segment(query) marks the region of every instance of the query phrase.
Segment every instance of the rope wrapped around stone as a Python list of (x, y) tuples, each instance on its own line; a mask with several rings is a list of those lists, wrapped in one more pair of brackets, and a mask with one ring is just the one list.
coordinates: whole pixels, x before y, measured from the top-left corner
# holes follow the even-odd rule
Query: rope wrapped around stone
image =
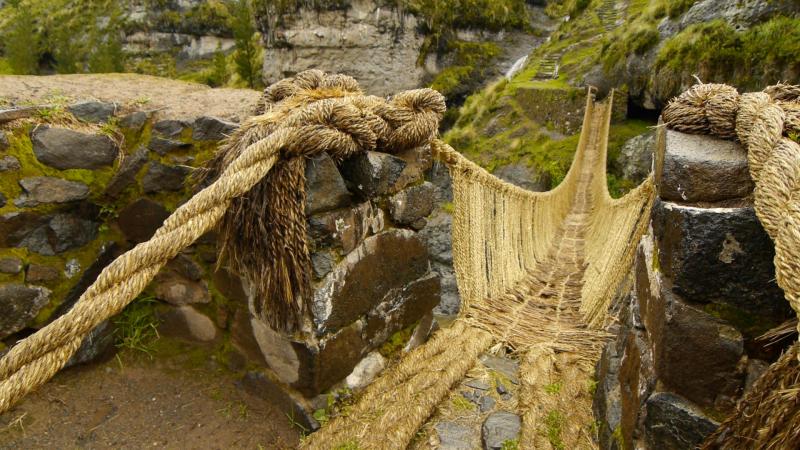
[(800, 133), (800, 86), (782, 85), (771, 86), (763, 92), (740, 94), (733, 87), (722, 84), (698, 84), (675, 99), (664, 109), (662, 116), (667, 127), (682, 132), (698, 134), (710, 134), (723, 138), (737, 138), (747, 149), (750, 174), (755, 184), (754, 200), (757, 216), (775, 244), (775, 254), (776, 279), (795, 312), (800, 314), (800, 145), (784, 134)]
[(264, 177), (279, 160), (303, 155), (308, 156), (326, 151), (348, 154), (383, 148), (404, 148), (422, 145), (431, 141), (436, 135), (439, 121), (445, 110), (444, 98), (436, 91), (425, 89), (403, 92), (388, 100), (362, 95), (354, 78), (337, 75), (327, 75), (319, 71), (307, 71), (292, 79), (281, 81), (269, 89), (264, 107), (266, 114), (248, 119), (236, 133), (244, 133), (257, 127), (269, 130), (239, 153), (213, 183), (196, 194), (169, 217), (149, 241), (139, 244), (107, 266), (70, 311), (11, 348), (0, 362), (0, 413), (5, 412), (25, 395), (47, 381), (62, 368), (79, 347), (85, 335), (101, 322), (118, 313), (138, 295), (167, 262), (217, 224), (233, 200), (245, 194)]
[[(775, 245), (776, 280), (793, 309), (800, 315), (800, 145), (794, 141), (800, 131), (800, 86), (778, 84), (757, 93), (740, 94), (732, 87), (720, 84), (698, 84), (671, 102), (661, 114), (668, 128), (688, 133), (711, 134), (725, 138), (737, 138), (747, 149), (750, 174), (755, 184), (754, 203), (757, 216)], [(738, 403), (735, 410), (703, 444), (704, 449), (794, 448), (800, 438), (800, 344), (796, 343), (762, 375)]]

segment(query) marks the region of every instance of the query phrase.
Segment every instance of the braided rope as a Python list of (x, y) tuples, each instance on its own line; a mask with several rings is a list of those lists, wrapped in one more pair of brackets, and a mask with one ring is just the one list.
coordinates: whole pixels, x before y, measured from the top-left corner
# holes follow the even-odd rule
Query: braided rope
[(277, 162), (288, 157), (309, 156), (325, 151), (348, 154), (375, 149), (379, 146), (396, 149), (418, 146), (430, 141), (435, 134), (444, 108), (444, 99), (439, 93), (426, 89), (404, 92), (389, 100), (359, 95), (354, 79), (342, 76), (328, 76), (318, 71), (300, 73), (295, 79), (279, 83), (270, 91), (267, 114), (250, 118), (230, 140), (241, 140), (242, 136), (258, 134), (259, 138), (239, 151), (215, 182), (198, 193), (173, 213), (147, 242), (139, 244), (107, 266), (70, 311), (14, 346), (0, 361), (0, 413), (5, 412), (25, 395), (48, 380), (63, 367), (80, 345), (84, 336), (100, 323), (118, 313), (140, 293), (165, 264), (219, 222), (234, 199), (242, 196), (267, 175)]

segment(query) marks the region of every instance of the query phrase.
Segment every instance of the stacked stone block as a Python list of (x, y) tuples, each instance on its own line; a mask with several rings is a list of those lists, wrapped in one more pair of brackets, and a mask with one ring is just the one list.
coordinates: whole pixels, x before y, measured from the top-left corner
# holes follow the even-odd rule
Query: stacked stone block
[(719, 420), (732, 410), (736, 401), (780, 351), (780, 346), (770, 346), (755, 338), (791, 317), (791, 310), (774, 280), (774, 247), (755, 216), (752, 201), (753, 184), (748, 173), (747, 156), (741, 144), (704, 136), (689, 135), (661, 128), (657, 137), (655, 172), (658, 195), (653, 208), (650, 232), (641, 241), (631, 277), (633, 288), (621, 302), (616, 339), (608, 344), (598, 365), (598, 385), (594, 406), (600, 426), (601, 448), (691, 449), (716, 428)]

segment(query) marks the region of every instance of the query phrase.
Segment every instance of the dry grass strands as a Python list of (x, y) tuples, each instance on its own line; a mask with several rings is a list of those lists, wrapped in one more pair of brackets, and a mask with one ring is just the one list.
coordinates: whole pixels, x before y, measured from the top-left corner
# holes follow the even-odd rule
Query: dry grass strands
[[(800, 145), (785, 136), (799, 131), (800, 86), (780, 85), (771, 86), (759, 93), (739, 94), (731, 86), (699, 84), (695, 86), (671, 102), (663, 112), (664, 120), (670, 128), (688, 133), (709, 134), (727, 138), (736, 137), (747, 148), (750, 173), (755, 183), (754, 201), (758, 218), (775, 244), (776, 280), (794, 310), (800, 314)], [(706, 448), (788, 448), (800, 441), (800, 405), (797, 394), (800, 390), (800, 380), (796, 346), (769, 369), (740, 402), (736, 412), (705, 442)], [(709, 117), (716, 117), (713, 125)]]

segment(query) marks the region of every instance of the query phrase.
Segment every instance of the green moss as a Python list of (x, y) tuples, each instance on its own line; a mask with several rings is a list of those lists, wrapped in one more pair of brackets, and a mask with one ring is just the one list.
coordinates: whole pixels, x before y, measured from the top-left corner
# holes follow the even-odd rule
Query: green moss
[(707, 313), (726, 322), (741, 332), (747, 338), (754, 338), (763, 334), (773, 327), (777, 325), (777, 323), (741, 309), (733, 305), (721, 303), (711, 303), (704, 305), (703, 310)]
[(625, 445), (625, 441), (622, 430), (621, 425), (619, 425), (613, 430), (612, 434), (612, 438), (616, 441), (618, 447), (621, 448), (626, 448)]
[(563, 385), (563, 383), (559, 381), (556, 381), (556, 382), (545, 385), (544, 388), (545, 392), (552, 395), (552, 394), (556, 394), (560, 392)]
[(351, 439), (347, 441), (338, 445), (333, 449), (337, 450), (359, 450), (360, 448), (357, 440), (355, 439)]
[(387, 358), (394, 358), (398, 356), (412, 335), (417, 324), (414, 324), (399, 331), (390, 336), (381, 346), (378, 350), (381, 355)]
[(561, 436), (562, 431), (566, 421), (564, 416), (561, 412), (554, 410), (549, 412), (545, 418), (545, 435), (553, 448), (556, 450), (565, 450), (565, 445)]
[(451, 404), (454, 409), (458, 411), (471, 411), (475, 409), (475, 405), (470, 401), (460, 395), (455, 395), (451, 401)]
[(518, 439), (514, 439), (512, 440), (506, 440), (501, 443), (501, 450), (519, 450), (520, 448)]

